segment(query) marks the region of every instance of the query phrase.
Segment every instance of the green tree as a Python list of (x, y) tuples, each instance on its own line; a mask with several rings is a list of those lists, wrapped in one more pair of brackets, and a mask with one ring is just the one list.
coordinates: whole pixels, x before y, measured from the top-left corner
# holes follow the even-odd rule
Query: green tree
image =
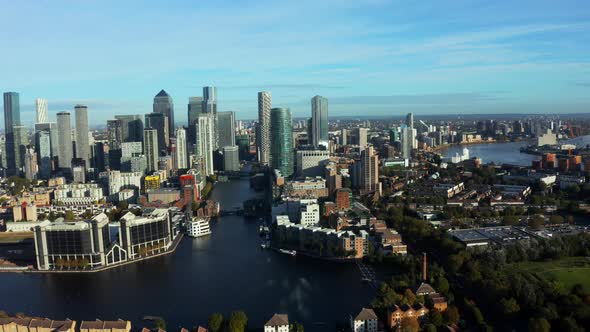
[(158, 318), (154, 320), (154, 322), (155, 328), (163, 330), (166, 330), (166, 324), (165, 320), (161, 318)]
[(220, 332), (222, 328), (223, 322), (224, 319), (222, 314), (220, 313), (214, 313), (209, 317), (208, 322), (208, 329), (212, 332)]
[(531, 332), (549, 332), (551, 328), (550, 323), (544, 318), (530, 318), (528, 324), (528, 331)]
[(420, 327), (418, 322), (416, 318), (407, 317), (402, 319), (401, 324), (402, 327), (400, 331), (403, 332), (418, 332)]
[(458, 309), (456, 306), (451, 305), (444, 311), (443, 316), (448, 324), (457, 324), (459, 321), (460, 317)]
[(437, 329), (435, 325), (431, 323), (427, 324), (426, 324), (423, 329), (424, 332), (437, 332)]
[(534, 215), (529, 222), (529, 226), (535, 230), (540, 230), (544, 228), (545, 221), (544, 220), (543, 216), (539, 215)]
[(503, 216), (502, 224), (508, 226), (516, 225), (519, 223), (519, 219), (517, 216), (513, 215)]
[(513, 298), (508, 298), (510, 299), (502, 298), (499, 303), (501, 310), (504, 315), (513, 315), (519, 312), (520, 311), (520, 307), (517, 301)]
[(564, 222), (564, 218), (562, 216), (558, 215), (552, 215), (550, 218), (550, 224), (563, 224)]
[(70, 210), (69, 210), (65, 212), (64, 219), (66, 221), (74, 221), (76, 218), (75, 214)]
[(244, 311), (235, 311), (231, 313), (229, 322), (229, 326), (230, 332), (242, 332), (246, 329), (248, 319)]

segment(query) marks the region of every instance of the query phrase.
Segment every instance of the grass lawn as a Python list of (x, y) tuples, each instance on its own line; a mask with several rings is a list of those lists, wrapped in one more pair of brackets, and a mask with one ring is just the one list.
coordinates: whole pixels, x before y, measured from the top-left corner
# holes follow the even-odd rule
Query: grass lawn
[(508, 268), (532, 273), (541, 278), (557, 282), (558, 286), (564, 291), (568, 292), (575, 284), (581, 284), (586, 291), (590, 291), (590, 259), (583, 257), (570, 257), (558, 260), (542, 262), (525, 262), (514, 264)]

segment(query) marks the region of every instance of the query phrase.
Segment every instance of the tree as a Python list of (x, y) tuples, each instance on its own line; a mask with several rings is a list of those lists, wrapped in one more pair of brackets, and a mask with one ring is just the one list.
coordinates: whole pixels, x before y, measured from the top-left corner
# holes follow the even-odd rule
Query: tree
[(520, 307), (518, 303), (515, 299), (511, 297), (511, 298), (507, 299), (505, 298), (501, 299), (499, 303), (501, 308), (502, 313), (505, 315), (512, 315), (517, 313), (520, 311)]
[(208, 322), (208, 327), (211, 332), (220, 332), (223, 324), (223, 319), (224, 321), (223, 315), (220, 313), (214, 313), (209, 317)]
[(508, 226), (516, 225), (519, 223), (519, 219), (517, 216), (513, 215), (503, 216), (502, 224)]
[(437, 329), (435, 325), (431, 324), (426, 324), (423, 329), (424, 332), (437, 332)]
[(528, 331), (531, 332), (549, 332), (551, 328), (551, 327), (548, 321), (544, 318), (530, 318), (528, 324)]
[(544, 224), (545, 222), (543, 216), (539, 215), (534, 215), (529, 222), (529, 226), (534, 229), (536, 230), (540, 230), (544, 228)]
[(166, 330), (166, 324), (165, 320), (161, 318), (158, 318), (154, 320), (154, 324), (157, 329)]
[(243, 311), (235, 311), (231, 313), (231, 314), (229, 322), (229, 326), (230, 332), (242, 332), (246, 329), (248, 319), (246, 315)]
[(550, 224), (563, 224), (564, 222), (564, 218), (562, 216), (558, 215), (552, 215), (550, 218)]
[(444, 311), (443, 316), (448, 324), (456, 324), (458, 323), (460, 318), (459, 313), (459, 312), (456, 306), (451, 305)]
[(401, 332), (418, 332), (420, 327), (418, 322), (416, 318), (406, 317), (402, 319), (401, 324)]
[(64, 219), (66, 221), (74, 221), (76, 217), (73, 211), (69, 210), (65, 212)]
[(402, 302), (405, 302), (410, 305), (414, 305), (414, 304), (416, 301), (416, 295), (408, 288), (404, 291), (403, 300)]

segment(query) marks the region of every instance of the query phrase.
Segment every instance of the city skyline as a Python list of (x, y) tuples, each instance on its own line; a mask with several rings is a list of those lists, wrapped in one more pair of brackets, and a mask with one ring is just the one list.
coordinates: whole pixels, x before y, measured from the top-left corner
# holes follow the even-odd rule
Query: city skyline
[[(0, 83), (3, 90), (21, 92), (23, 119), (32, 119), (36, 97), (48, 99), (50, 118), (80, 103), (89, 106), (89, 117), (104, 121), (116, 114), (144, 114), (150, 112), (153, 95), (164, 88), (177, 102), (176, 123), (186, 122), (185, 104), (190, 96), (199, 96), (202, 86), (216, 86), (219, 90), (219, 111), (235, 111), (238, 119), (255, 119), (257, 107), (256, 92), (266, 90), (272, 91), (274, 104), (291, 108), (294, 118), (309, 114), (309, 98), (317, 94), (328, 97), (332, 114), (353, 115), (359, 111), (374, 115), (402, 114), (479, 113), (577, 113), (587, 111), (590, 63), (586, 60), (590, 10), (587, 3), (576, 1), (554, 4), (525, 1), (515, 5), (506, 1), (487, 3), (404, 4), (373, 0), (362, 2), (319, 2), (236, 4), (222, 3), (194, 5), (180, 0), (166, 5), (164, 16), (162, 4), (141, 5), (131, 2), (115, 8), (107, 2), (45, 6), (37, 4), (3, 3), (0, 8), (7, 15), (0, 26), (6, 32), (1, 40), (14, 48), (2, 55), (4, 62), (13, 64), (4, 68)], [(74, 31), (61, 22), (63, 17), (75, 17), (88, 23)], [(323, 14), (300, 23), (299, 17), (310, 6)], [(209, 29), (222, 18), (230, 17), (233, 23)], [(75, 56), (80, 48), (86, 49), (84, 57)], [(41, 58), (32, 50), (45, 49)], [(199, 36), (200, 43), (188, 43), (195, 36)], [(156, 14), (161, 25), (151, 25)], [(260, 20), (261, 7), (265, 9), (265, 20)], [(277, 24), (286, 21), (294, 22), (287, 26)], [(196, 52), (206, 45), (208, 52)], [(35, 20), (35, 26), (24, 23)]]

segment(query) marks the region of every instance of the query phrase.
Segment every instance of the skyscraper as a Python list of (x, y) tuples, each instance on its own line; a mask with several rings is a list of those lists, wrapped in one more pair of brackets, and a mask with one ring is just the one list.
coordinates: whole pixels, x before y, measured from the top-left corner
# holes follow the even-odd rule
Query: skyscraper
[(258, 135), (256, 140), (258, 159), (261, 164), (266, 165), (270, 164), (270, 125), (271, 103), (272, 101), (270, 92), (263, 91), (258, 93)]
[(39, 165), (39, 179), (49, 179), (51, 174), (51, 137), (49, 131), (44, 130), (36, 133), (36, 143), (37, 161)]
[(416, 131), (413, 126), (414, 120), (413, 113), (408, 113), (406, 117), (406, 121), (405, 126), (402, 127), (402, 135), (401, 139), (402, 149), (402, 154), (403, 158), (408, 159), (411, 157), (411, 152), (414, 147), (415, 149), (415, 141)]
[(206, 113), (211, 114), (213, 121), (213, 146), (216, 151), (219, 147), (218, 123), (217, 112), (217, 91), (216, 87), (206, 86), (208, 87), (203, 87), (203, 112)]
[(311, 131), (312, 135), (312, 144), (316, 147), (322, 145), (328, 147), (328, 102), (327, 98), (320, 96), (315, 95), (311, 100), (312, 112), (312, 127)]
[(147, 172), (151, 172), (156, 170), (158, 165), (158, 131), (149, 127), (144, 129), (144, 135), (143, 133), (144, 141), (143, 147), (147, 162)]
[(223, 171), (240, 171), (239, 154), (239, 150), (237, 145), (233, 145), (231, 146), (226, 146), (222, 147), (223, 157)]
[(218, 123), (219, 143), (219, 147), (222, 148), (226, 146), (231, 146), (235, 145), (235, 112), (218, 112)]
[(28, 128), (24, 126), (20, 125), (14, 125), (13, 128), (14, 141), (15, 149), (15, 156), (16, 166), (19, 171), (25, 166), (25, 155), (27, 150), (27, 146), (29, 142)]
[(214, 174), (213, 161), (213, 152), (214, 148), (213, 141), (213, 129), (214, 125), (213, 116), (207, 113), (203, 113), (198, 116), (196, 127), (196, 152), (197, 156), (201, 157), (203, 161), (203, 169), (206, 176)]
[(115, 119), (120, 121), (121, 138), (121, 142), (143, 142), (143, 130), (144, 126), (142, 116), (140, 115), (115, 115)]
[(17, 165), (16, 152), (17, 147), (15, 143), (15, 139), (13, 127), (20, 125), (20, 111), (19, 94), (15, 92), (5, 92), (3, 95), (4, 115), (5, 137), (5, 151), (7, 163), (7, 171), (8, 175), (13, 175), (17, 174)]
[(87, 106), (83, 105), (75, 105), (75, 121), (76, 125), (75, 129), (76, 135), (76, 157), (80, 159), (84, 160), (86, 168), (90, 168), (90, 153), (89, 136), (88, 117), (88, 113)]
[(203, 97), (189, 97), (188, 110), (188, 122), (187, 141), (187, 145), (191, 153), (194, 153), (194, 149), (193, 147), (195, 143), (196, 138), (195, 131), (195, 125), (197, 121), (198, 115), (203, 112)]
[(73, 152), (72, 135), (70, 113), (68, 112), (58, 112), (57, 115), (58, 139), (58, 165), (60, 169), (67, 171), (71, 171), (71, 163), (73, 156)]
[(365, 192), (369, 192), (374, 191), (378, 189), (379, 182), (378, 169), (379, 167), (378, 156), (375, 154), (373, 146), (369, 146), (369, 147), (361, 152), (360, 169), (360, 184), (359, 189)]
[(168, 137), (167, 133), (167, 129), (168, 125), (167, 124), (166, 117), (163, 113), (159, 113), (153, 112), (155, 113), (149, 113), (145, 115), (145, 127), (157, 130), (158, 134), (158, 145), (157, 149), (158, 153), (165, 151), (169, 143), (166, 139)]
[(37, 98), (35, 102), (36, 106), (36, 123), (44, 123), (48, 122), (48, 107), (47, 100), (42, 98)]
[[(50, 137), (51, 149), (51, 158), (55, 157), (59, 154), (58, 149), (58, 135), (57, 124), (54, 122), (47, 122), (45, 123), (39, 123), (35, 124), (35, 133), (37, 133), (41, 131), (45, 131), (49, 133)], [(36, 152), (39, 154), (39, 151)]]
[(272, 108), (270, 114), (270, 124), (272, 140), (271, 141), (271, 163), (273, 168), (279, 170), (283, 176), (288, 177), (293, 174), (293, 144), (292, 121), (292, 116), (290, 110), (287, 108)]
[(175, 167), (178, 169), (188, 169), (188, 158), (187, 139), (186, 130), (182, 127), (176, 129), (176, 163)]
[(171, 135), (173, 135), (175, 126), (174, 117), (174, 110), (173, 101), (171, 97), (164, 91), (166, 90), (162, 90), (154, 97), (153, 110), (154, 113), (160, 113), (167, 117), (167, 123), (168, 131), (165, 137), (165, 141), (168, 142)]

